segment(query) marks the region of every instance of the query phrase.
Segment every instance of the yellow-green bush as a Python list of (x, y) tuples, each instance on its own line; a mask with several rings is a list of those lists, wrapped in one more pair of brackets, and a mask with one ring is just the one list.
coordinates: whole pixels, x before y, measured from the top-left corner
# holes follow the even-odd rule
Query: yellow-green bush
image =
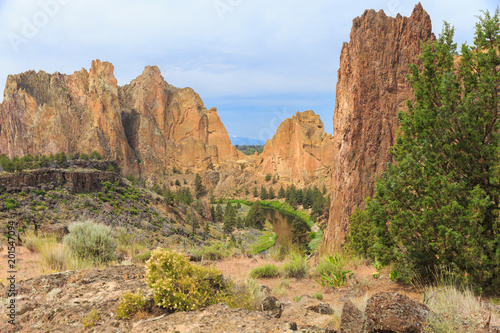
[(145, 309), (147, 303), (140, 291), (135, 294), (129, 292), (125, 293), (117, 308), (117, 318), (122, 319), (128, 319), (132, 315), (136, 313)]
[(231, 286), (224, 281), (222, 276), (214, 267), (207, 268), (197, 265), (192, 264), (183, 256), (177, 253), (164, 249), (156, 249), (151, 253), (151, 257), (146, 264), (146, 280), (149, 286), (153, 291), (153, 297), (155, 304), (170, 311), (184, 311), (193, 310), (216, 303), (223, 299), (227, 298), (231, 293)]

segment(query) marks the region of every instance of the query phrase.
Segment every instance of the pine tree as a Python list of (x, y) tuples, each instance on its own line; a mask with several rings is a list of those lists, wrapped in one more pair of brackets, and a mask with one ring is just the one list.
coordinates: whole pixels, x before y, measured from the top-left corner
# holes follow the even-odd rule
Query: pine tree
[(477, 24), (473, 47), (463, 44), (461, 51), (461, 60), (456, 61), (456, 46), (453, 42), (454, 30), (446, 23), (438, 40), (424, 45), (421, 57), (423, 69), (411, 64), (409, 79), (414, 91), (415, 103), (408, 102), (408, 112), (400, 112), (398, 116), (401, 124), (399, 137), (391, 151), (396, 163), (388, 165), (388, 170), (377, 183), (375, 196), (367, 202), (367, 215), (375, 227), (377, 243), (374, 249), (378, 259), (386, 262), (392, 260), (402, 275), (409, 278), (413, 274), (426, 275), (429, 268), (446, 267), (465, 282), (500, 290), (500, 224), (499, 220), (500, 186), (499, 122), (500, 110), (500, 14), (498, 8), (494, 16), (486, 11)]
[(165, 200), (167, 205), (173, 205), (174, 203), (174, 194), (171, 190), (170, 188), (166, 188), (165, 192), (164, 193)]
[(295, 218), (292, 222), (291, 228), (290, 231), (290, 236), (293, 243), (298, 245), (300, 246), (304, 246), (308, 243), (309, 235), (309, 234), (311, 230), (309, 226), (306, 221), (299, 217), (295, 217)]
[(246, 217), (246, 226), (253, 228), (262, 230), (263, 229), (264, 229), (266, 218), (263, 211), (261, 207), (260, 201), (255, 201)]
[(278, 199), (281, 199), (285, 197), (285, 191), (283, 187), (284, 186), (281, 186), (279, 191), (278, 194)]
[(203, 194), (204, 192), (204, 188), (202, 182), (201, 176), (197, 173), (196, 174), (194, 184), (195, 190), (195, 194), (196, 198), (200, 198)]
[(210, 234), (210, 226), (208, 221), (206, 221), (204, 225), (204, 238), (205, 240), (209, 238)]
[(268, 199), (268, 195), (267, 191), (264, 186), (261, 186), (260, 194), (260, 198), (261, 200), (265, 200)]
[(215, 221), (213, 222), (222, 222), (224, 214), (222, 206), (219, 204), (217, 204), (216, 208), (215, 217)]
[(216, 219), (216, 213), (215, 208), (212, 204), (210, 207), (211, 216), (212, 218), (212, 222), (217, 222)]
[(259, 195), (257, 188), (258, 187), (254, 187), (253, 190), (253, 197), (258, 197)]
[(272, 187), (270, 187), (268, 191), (268, 199), (272, 200), (276, 198), (274, 191)]
[(234, 229), (236, 222), (236, 212), (230, 202), (226, 206), (224, 214), (223, 223), (223, 229), (224, 233), (228, 234), (232, 232)]

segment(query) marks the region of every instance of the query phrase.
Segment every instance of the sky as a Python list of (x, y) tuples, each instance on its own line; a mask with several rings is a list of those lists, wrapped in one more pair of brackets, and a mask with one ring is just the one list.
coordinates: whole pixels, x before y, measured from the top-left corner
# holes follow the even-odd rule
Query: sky
[[(31, 70), (70, 74), (82, 68), (89, 69), (92, 59), (113, 62), (118, 85), (125, 85), (141, 74), (146, 65), (157, 65), (168, 83), (178, 87), (192, 87), (202, 98), (207, 108), (216, 107), (229, 135), (265, 140), (272, 136), (281, 122), (298, 111), (312, 110), (319, 114), (328, 133), (332, 132), (332, 120), (335, 103), (335, 90), (342, 43), (348, 41), (353, 19), (363, 14), (365, 9), (383, 10), (388, 16), (410, 16), (416, 2), (404, 0), (375, 0), (347, 1), (325, 0), (33, 0), (0, 0), (0, 87), (4, 87), (8, 75)], [(500, 0), (423, 0), (422, 5), (431, 16), (434, 34), (440, 33), (444, 20), (456, 27), (456, 42), (473, 42), (474, 27), (481, 10), (494, 11), (500, 4)]]

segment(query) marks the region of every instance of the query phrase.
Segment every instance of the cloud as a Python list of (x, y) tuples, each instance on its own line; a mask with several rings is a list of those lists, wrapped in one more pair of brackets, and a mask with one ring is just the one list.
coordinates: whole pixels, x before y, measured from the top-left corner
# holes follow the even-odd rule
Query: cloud
[[(301, 0), (183, 0), (151, 0), (142, 2), (130, 0), (87, 1), (69, 0), (4, 0), (0, 6), (0, 58), (0, 84), (4, 83), (7, 75), (32, 69), (68, 73), (90, 66), (90, 61), (97, 58), (114, 63), (118, 83), (124, 85), (140, 74), (145, 65), (158, 65), (167, 81), (175, 86), (191, 86), (212, 106), (218, 106), (223, 122), (231, 120), (231, 127), (226, 124), (231, 135), (255, 136), (260, 128), (252, 125), (256, 117), (265, 116), (266, 102), (269, 114), (278, 105), (295, 111), (318, 107), (327, 130), (331, 132), (338, 64), (342, 42), (348, 41), (353, 18), (362, 14), (365, 9), (383, 10), (389, 15), (410, 15), (416, 3), (406, 0), (361, 1), (315, 0), (306, 2)], [(457, 26), (457, 41), (472, 41), (475, 19), (480, 9), (495, 10), (496, 0), (456, 1), (444, 0), (436, 1), (422, 0), (422, 4), (432, 17), (435, 34), (440, 32), (443, 19)], [(250, 101), (243, 107), (245, 115), (231, 110), (241, 110), (243, 101)], [(12, 36), (21, 37), (16, 42)]]

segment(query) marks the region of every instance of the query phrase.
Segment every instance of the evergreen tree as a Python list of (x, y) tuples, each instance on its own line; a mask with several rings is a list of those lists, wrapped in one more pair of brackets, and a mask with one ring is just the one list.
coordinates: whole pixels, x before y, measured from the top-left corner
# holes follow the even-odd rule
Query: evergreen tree
[(224, 233), (228, 234), (231, 233), (234, 229), (236, 221), (236, 212), (230, 202), (226, 205), (226, 206), (224, 214), (223, 223), (223, 229)]
[(303, 208), (306, 209), (311, 208), (312, 204), (313, 206), (314, 199), (313, 197), (315, 194), (313, 190), (309, 188), (308, 188), (304, 190), (303, 195)]
[(196, 174), (194, 184), (195, 190), (195, 194), (196, 198), (200, 198), (203, 194), (204, 192), (204, 188), (202, 182), (201, 176), (197, 173)]
[(278, 194), (278, 199), (281, 199), (285, 197), (285, 191), (283, 187), (284, 186), (281, 186), (279, 191)]
[(276, 198), (274, 191), (272, 187), (270, 187), (268, 191), (268, 199), (272, 200)]
[(311, 211), (311, 215), (318, 217), (322, 215), (323, 215), (324, 211), (325, 200), (322, 194), (318, 191), (315, 196), (314, 199)]
[(184, 203), (190, 206), (193, 201), (193, 198), (190, 189), (186, 187), (182, 187), (178, 189), (175, 196), (175, 201)]
[(204, 225), (204, 238), (205, 240), (209, 238), (210, 234), (210, 226), (208, 221), (206, 221)]
[(246, 217), (246, 225), (249, 227), (262, 230), (263, 229), (264, 229), (266, 218), (264, 213), (261, 207), (260, 201), (255, 201)]
[(260, 198), (261, 200), (265, 200), (268, 199), (268, 195), (267, 191), (264, 186), (261, 186), (260, 194)]
[(257, 188), (258, 187), (254, 187), (253, 190), (253, 197), (258, 197), (259, 195)]
[(212, 204), (210, 207), (210, 210), (212, 218), (212, 222), (216, 222), (216, 213), (215, 208)]
[(222, 206), (219, 204), (217, 204), (216, 208), (215, 217), (215, 221), (213, 222), (222, 222), (223, 220), (224, 214)]
[(415, 93), (415, 103), (408, 102), (408, 112), (400, 112), (398, 116), (401, 124), (400, 133), (391, 152), (396, 163), (388, 165), (388, 170), (377, 183), (375, 196), (367, 202), (367, 215), (375, 227), (377, 243), (374, 249), (376, 257), (383, 262), (392, 260), (402, 276), (410, 278), (412, 274), (426, 275), (429, 269), (446, 267), (465, 282), (500, 291), (500, 225), (499, 220), (500, 186), (499, 124), (500, 109), (500, 21), (498, 8), (494, 16), (486, 11), (477, 24), (473, 46), (462, 45), (460, 61), (456, 61), (456, 46), (453, 42), (454, 29), (445, 23), (443, 32), (437, 40), (424, 45), (421, 60), (423, 67), (422, 72), (417, 65), (411, 65), (409, 79)]
[(290, 236), (293, 243), (298, 245), (300, 246), (304, 246), (308, 243), (309, 235), (309, 234), (311, 230), (309, 226), (306, 221), (299, 217), (295, 217), (295, 218), (292, 222), (291, 228), (290, 231)]
[(171, 190), (170, 188), (166, 188), (165, 192), (164, 193), (165, 200), (167, 205), (173, 205), (174, 203), (174, 194)]

